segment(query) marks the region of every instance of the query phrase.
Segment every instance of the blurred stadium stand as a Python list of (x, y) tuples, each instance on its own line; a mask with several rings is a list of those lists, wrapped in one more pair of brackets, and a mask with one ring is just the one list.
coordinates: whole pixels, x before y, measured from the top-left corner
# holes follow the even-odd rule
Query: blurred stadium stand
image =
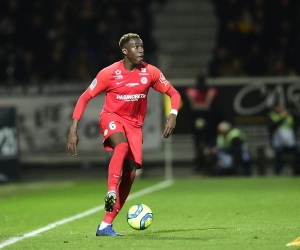
[(138, 33), (145, 41), (145, 47), (148, 52), (147, 60), (152, 63), (155, 53), (155, 43), (151, 36), (152, 26), (152, 7), (163, 3), (163, 1), (154, 1), (132, 0), (125, 1), (119, 0), (86, 0), (82, 1), (56, 0), (51, 1), (43, 0), (22, 1), (18, 0), (5, 0), (0, 2), (0, 84), (61, 82), (68, 81), (77, 82), (90, 81), (100, 69), (120, 59), (122, 54), (116, 47), (121, 36), (126, 33), (133, 32)]
[(210, 0), (190, 0), (186, 1), (178, 0), (172, 0), (165, 3), (165, 5), (153, 16), (154, 24), (153, 35), (160, 49), (158, 56), (158, 60), (160, 67), (165, 73), (168, 76), (175, 78), (188, 78), (193, 77), (200, 72), (206, 72), (208, 63), (212, 60), (212, 51), (215, 45), (218, 26), (217, 19), (214, 15), (214, 6)]
[(215, 77), (220, 77), (227, 76), (231, 77), (246, 76), (292, 76), (299, 75), (299, 57), (300, 53), (299, 46), (300, 36), (298, 31), (300, 27), (300, 21), (299, 16), (300, 8), (299, 1), (295, 0), (247, 0), (243, 1), (235, 0), (213, 0), (215, 11), (215, 15), (219, 22), (217, 41), (217, 45), (214, 52), (214, 60), (210, 63), (209, 72), (210, 76)]
[(92, 79), (99, 69), (121, 58), (121, 54), (116, 45), (121, 35), (128, 32), (137, 32), (144, 40), (148, 62), (159, 65), (167, 76), (186, 78), (193, 77), (200, 72), (206, 72), (212, 77), (232, 76), (294, 76), (299, 74), (299, 47), (300, 35), (299, 0), (189, 0), (185, 1), (177, 0), (168, 1), (164, 0), (127, 0), (86, 0), (82, 1), (58, 0), (49, 1), (43, 0), (34, 0), (26, 2), (18, 0), (5, 0), (0, 2), (0, 84), (63, 82), (68, 81), (83, 83)]

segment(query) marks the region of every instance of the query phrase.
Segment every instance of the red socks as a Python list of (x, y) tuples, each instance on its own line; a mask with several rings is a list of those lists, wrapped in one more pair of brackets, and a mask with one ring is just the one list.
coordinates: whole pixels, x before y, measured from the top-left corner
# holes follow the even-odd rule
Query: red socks
[(135, 172), (133, 171), (131, 172), (123, 172), (121, 182), (117, 190), (117, 199), (116, 203), (112, 212), (106, 212), (105, 216), (103, 220), (105, 222), (109, 224), (111, 224), (114, 219), (123, 206), (130, 192), (133, 182), (135, 178)]
[(135, 171), (129, 172), (123, 172), (122, 174), (123, 163), (129, 149), (128, 143), (123, 142), (125, 143), (121, 143), (114, 148), (114, 152), (109, 165), (108, 172), (108, 191), (115, 191), (117, 194), (117, 199), (116, 203), (112, 212), (106, 212), (105, 216), (103, 221), (109, 224), (111, 224), (114, 219), (117, 215), (123, 206), (130, 192), (131, 188), (133, 182), (135, 177)]
[(123, 165), (124, 160), (128, 152), (129, 147), (128, 143), (124, 142), (119, 144), (114, 148), (114, 152), (112, 158), (111, 158), (108, 170), (108, 191), (113, 191), (117, 192), (117, 187), (118, 187), (122, 171)]

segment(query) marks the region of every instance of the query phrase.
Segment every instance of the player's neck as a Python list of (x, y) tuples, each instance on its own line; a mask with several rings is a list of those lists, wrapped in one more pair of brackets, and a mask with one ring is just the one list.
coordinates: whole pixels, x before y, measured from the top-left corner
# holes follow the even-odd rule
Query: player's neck
[(139, 68), (139, 65), (132, 64), (132, 63), (126, 60), (123, 60), (123, 65), (125, 69), (126, 70), (132, 72), (134, 72), (135, 71), (138, 66)]

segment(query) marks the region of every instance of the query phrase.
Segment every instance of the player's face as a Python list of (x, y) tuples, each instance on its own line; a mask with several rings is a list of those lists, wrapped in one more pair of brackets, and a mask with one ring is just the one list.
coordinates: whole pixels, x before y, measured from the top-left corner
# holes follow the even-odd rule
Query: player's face
[(141, 64), (143, 60), (144, 56), (144, 52), (143, 43), (141, 39), (137, 38), (133, 38), (129, 40), (129, 41), (126, 45), (124, 49), (125, 49), (123, 53), (127, 54), (127, 58), (132, 64), (137, 65)]

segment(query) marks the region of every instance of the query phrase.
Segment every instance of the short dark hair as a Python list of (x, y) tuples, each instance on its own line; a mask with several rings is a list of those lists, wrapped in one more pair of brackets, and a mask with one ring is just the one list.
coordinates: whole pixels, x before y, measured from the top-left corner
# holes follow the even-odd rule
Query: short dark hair
[(139, 38), (141, 37), (137, 34), (133, 33), (129, 33), (124, 35), (120, 38), (119, 45), (119, 46), (121, 50), (125, 43), (126, 44), (130, 39), (135, 38)]

